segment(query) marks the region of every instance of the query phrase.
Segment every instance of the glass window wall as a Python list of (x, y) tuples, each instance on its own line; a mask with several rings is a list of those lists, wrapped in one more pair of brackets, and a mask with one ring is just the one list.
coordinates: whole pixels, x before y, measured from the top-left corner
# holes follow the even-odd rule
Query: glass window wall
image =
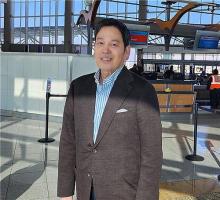
[[(65, 0), (33, 0), (29, 1), (13, 0), (12, 3), (12, 19), (14, 27), (12, 35), (13, 37), (13, 43), (20, 44), (63, 44), (64, 40), (64, 24)], [(120, 19), (135, 20), (136, 22), (138, 18), (139, 2), (141, 0), (102, 0), (99, 7), (97, 17), (114, 17)], [(190, 12), (182, 16), (179, 23), (205, 24), (216, 23), (220, 23), (220, 9), (205, 5), (194, 9)], [(79, 16), (80, 11), (87, 8), (85, 1), (79, 0), (73, 0), (72, 16), (73, 24), (72, 22), (73, 30), (73, 43), (79, 45), (83, 45), (87, 43), (87, 31), (85, 26), (80, 28), (76, 27), (75, 25)], [(162, 20), (166, 20), (166, 5), (162, 4), (163, 0), (146, 0), (146, 6), (147, 10), (146, 15), (146, 19), (157, 18)], [(0, 2), (0, 40), (3, 44), (4, 36), (3, 38), (4, 22), (4, 4)], [(171, 19), (176, 13), (176, 12), (187, 4), (184, 2), (178, 2), (171, 5)], [(152, 44), (164, 44), (164, 38), (156, 35), (152, 35)], [(171, 45), (183, 45), (183, 38), (171, 38)], [(197, 2), (208, 3), (206, 2), (217, 3), (217, 0), (197, 0)], [(220, 59), (216, 56), (211, 59)]]
[(64, 35), (58, 35), (58, 33), (64, 33), (59, 31), (58, 30), (60, 26), (62, 30), (64, 26), (64, 18), (65, 0), (38, 0), (24, 1), (16, 0), (12, 2), (12, 19), (14, 27), (13, 43), (28, 44), (61, 44), (64, 39)]
[(0, 49), (1, 47), (1, 46), (4, 40), (4, 30), (3, 32), (4, 28), (4, 4), (2, 3), (0, 3)]

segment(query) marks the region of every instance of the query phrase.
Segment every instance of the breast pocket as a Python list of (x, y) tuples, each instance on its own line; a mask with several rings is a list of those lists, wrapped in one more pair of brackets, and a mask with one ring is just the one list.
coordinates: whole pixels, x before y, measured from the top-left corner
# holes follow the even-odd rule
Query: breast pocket
[(133, 121), (134, 119), (135, 121), (136, 112), (133, 110), (129, 110), (125, 112), (120, 112), (118, 113), (116, 112), (114, 120), (116, 120), (116, 123), (129, 123)]

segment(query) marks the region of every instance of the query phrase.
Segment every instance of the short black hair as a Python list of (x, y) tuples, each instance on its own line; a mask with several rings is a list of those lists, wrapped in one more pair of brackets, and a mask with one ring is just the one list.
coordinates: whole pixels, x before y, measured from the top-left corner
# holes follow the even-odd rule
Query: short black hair
[(130, 33), (126, 25), (122, 22), (116, 19), (112, 18), (106, 18), (102, 20), (96, 25), (95, 30), (95, 39), (96, 41), (96, 37), (100, 30), (104, 27), (108, 26), (112, 26), (116, 28), (120, 31), (121, 34), (123, 39), (124, 47), (127, 47), (130, 43)]
[(218, 75), (218, 70), (216, 69), (213, 70), (213, 75)]

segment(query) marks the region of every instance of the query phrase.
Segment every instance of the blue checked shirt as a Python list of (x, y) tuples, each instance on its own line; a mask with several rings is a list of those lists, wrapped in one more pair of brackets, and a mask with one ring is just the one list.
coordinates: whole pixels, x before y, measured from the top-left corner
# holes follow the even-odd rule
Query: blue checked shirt
[(94, 127), (93, 140), (95, 144), (101, 120), (106, 104), (110, 93), (115, 81), (120, 73), (123, 67), (122, 67), (120, 68), (119, 68), (112, 74), (106, 78), (103, 82), (104, 83), (100, 83), (100, 70), (97, 71), (94, 76), (96, 84), (97, 84), (96, 95), (95, 109), (94, 120)]

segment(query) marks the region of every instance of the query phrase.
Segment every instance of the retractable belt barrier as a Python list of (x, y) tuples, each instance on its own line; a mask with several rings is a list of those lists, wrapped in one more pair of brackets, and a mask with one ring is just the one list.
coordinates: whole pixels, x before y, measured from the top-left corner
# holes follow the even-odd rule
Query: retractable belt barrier
[(186, 159), (192, 161), (202, 161), (205, 159), (201, 156), (197, 155), (197, 129), (198, 109), (198, 103), (195, 102), (196, 98), (196, 93), (187, 91), (167, 92), (161, 91), (157, 91), (157, 94), (161, 113), (193, 113), (193, 118), (194, 132), (193, 137), (194, 135), (194, 144), (193, 153), (190, 155), (185, 156)]
[(55, 141), (55, 139), (51, 138), (48, 137), (48, 129), (49, 113), (49, 101), (50, 97), (66, 97), (67, 95), (49, 94), (51, 93), (49, 92), (47, 92), (46, 95), (46, 116), (45, 131), (45, 138), (42, 138), (38, 140), (38, 142), (43, 143), (49, 143)]
[(53, 94), (50, 93), (51, 89), (51, 81), (49, 78), (47, 81), (46, 101), (46, 116), (45, 131), (45, 138), (42, 138), (38, 140), (38, 142), (43, 143), (50, 143), (54, 141), (56, 140), (52, 138), (50, 138), (48, 136), (48, 130), (49, 114), (49, 103), (50, 97), (67, 97), (67, 95)]
[(205, 158), (199, 155), (197, 155), (197, 127), (198, 111), (198, 103), (194, 103), (194, 113), (193, 111), (194, 117), (193, 116), (194, 122), (194, 146), (193, 153), (189, 155), (185, 156), (186, 159), (192, 161), (203, 161), (204, 159)]

